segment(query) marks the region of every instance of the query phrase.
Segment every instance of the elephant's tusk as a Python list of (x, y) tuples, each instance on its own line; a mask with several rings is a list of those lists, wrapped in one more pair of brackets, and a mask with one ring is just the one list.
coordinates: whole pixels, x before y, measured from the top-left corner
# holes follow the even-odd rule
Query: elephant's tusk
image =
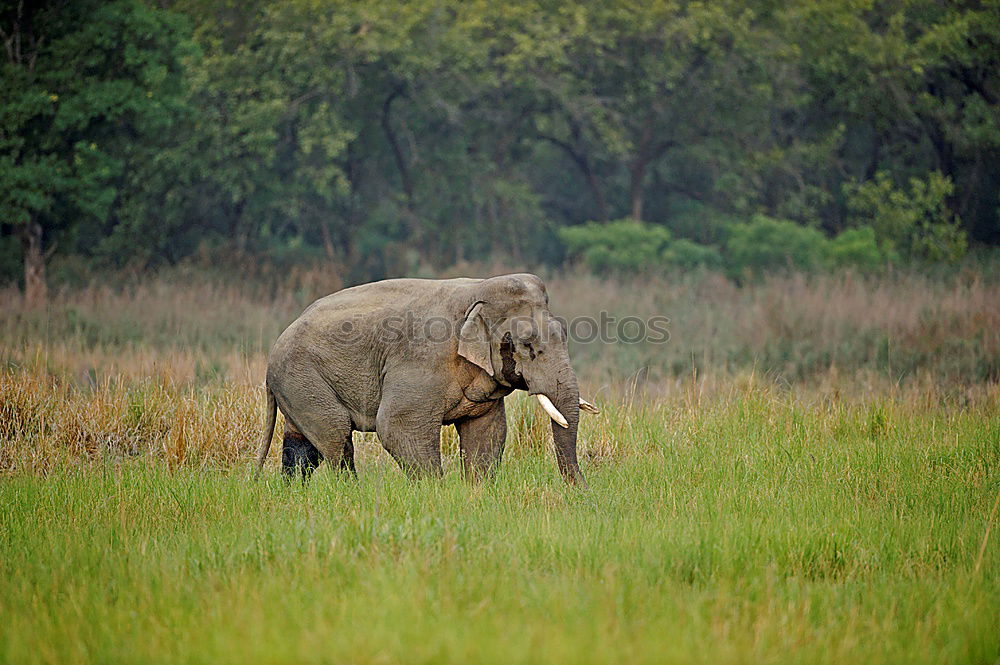
[(536, 397), (542, 407), (552, 420), (564, 428), (568, 428), (569, 425), (566, 419), (547, 396), (543, 394), (535, 394)]
[(587, 401), (580, 397), (579, 404), (580, 409), (589, 412), (593, 414), (599, 414), (600, 410), (593, 404)]

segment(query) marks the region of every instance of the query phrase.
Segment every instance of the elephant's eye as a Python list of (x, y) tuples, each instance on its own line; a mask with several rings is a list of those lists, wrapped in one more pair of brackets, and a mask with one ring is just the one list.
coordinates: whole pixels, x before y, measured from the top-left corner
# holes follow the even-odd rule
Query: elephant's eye
[(536, 356), (536, 353), (531, 343), (529, 342), (524, 342), (524, 346), (531, 359), (534, 360)]

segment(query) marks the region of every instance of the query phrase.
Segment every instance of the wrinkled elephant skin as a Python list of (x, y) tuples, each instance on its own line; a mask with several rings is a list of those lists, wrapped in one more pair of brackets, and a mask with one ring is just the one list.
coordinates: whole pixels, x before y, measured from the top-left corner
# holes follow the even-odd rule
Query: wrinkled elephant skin
[(493, 474), (501, 459), (506, 436), (504, 398), (517, 388), (535, 395), (551, 418), (557, 465), (566, 482), (586, 486), (577, 458), (577, 430), (581, 406), (594, 411), (593, 405), (580, 399), (577, 380), (570, 364), (564, 327), (549, 311), (545, 284), (532, 274), (513, 274), (484, 279), (419, 280), (393, 279), (348, 288), (316, 301), (279, 336), (270, 353), (267, 372), (268, 422), (260, 448), (258, 467), (262, 466), (269, 449), (278, 407), (286, 420), (282, 465), (286, 475), (309, 474), (322, 459), (338, 467), (354, 472), (352, 431), (376, 431), (385, 450), (411, 475), (441, 475), (440, 427), (456, 424), (466, 478), (477, 479)]

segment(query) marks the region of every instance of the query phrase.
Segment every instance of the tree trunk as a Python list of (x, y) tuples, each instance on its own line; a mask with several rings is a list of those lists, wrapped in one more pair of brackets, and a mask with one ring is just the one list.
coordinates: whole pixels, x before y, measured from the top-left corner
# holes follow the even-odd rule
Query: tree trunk
[(332, 263), (336, 260), (336, 254), (328, 223), (325, 221), (321, 221), (320, 226), (325, 252), (328, 260)]
[(648, 135), (639, 153), (629, 166), (630, 180), (630, 217), (636, 220), (643, 221), (644, 194), (645, 188), (644, 184), (649, 165), (659, 159), (669, 149), (677, 145), (676, 141), (668, 140), (652, 147), (648, 142)]
[(630, 218), (642, 221), (644, 197), (644, 184), (647, 166), (652, 158), (653, 120), (653, 114), (651, 110), (646, 114), (643, 124), (635, 158), (629, 166), (630, 178)]
[(595, 204), (599, 221), (605, 222), (609, 220), (608, 206), (600, 183), (589, 164), (588, 160), (583, 160), (579, 165), (584, 174)]
[(644, 160), (639, 160), (634, 164), (630, 170), (631, 179), (630, 190), (630, 218), (635, 220), (642, 221), (644, 194), (643, 182), (645, 177), (645, 169), (646, 165)]
[(24, 297), (27, 307), (39, 307), (45, 304), (47, 297), (47, 287), (45, 275), (45, 257), (42, 251), (42, 225), (33, 219), (24, 228), (22, 236), (22, 244), (24, 260)]
[(403, 93), (403, 88), (399, 85), (387, 98), (382, 106), (381, 124), (386, 137), (390, 145), (399, 174), (406, 201), (404, 214), (410, 231), (410, 241), (420, 249), (426, 249), (423, 245), (424, 239), (423, 224), (416, 210), (413, 178), (401, 145), (392, 126), (391, 110), (393, 101)]

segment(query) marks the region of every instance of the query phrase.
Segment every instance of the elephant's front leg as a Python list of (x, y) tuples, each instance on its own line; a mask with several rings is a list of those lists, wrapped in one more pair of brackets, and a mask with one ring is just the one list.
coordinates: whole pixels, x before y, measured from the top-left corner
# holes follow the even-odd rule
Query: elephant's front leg
[(408, 399), (384, 398), (376, 418), (376, 431), (383, 446), (407, 474), (413, 476), (442, 475), (440, 440), (441, 418), (436, 414), (429, 414), (427, 409)]
[(505, 413), (504, 400), (500, 399), (490, 411), (478, 417), (458, 422), (456, 427), (460, 437), (460, 445), (466, 480), (475, 481), (492, 476), (500, 463), (505, 443), (507, 428)]

